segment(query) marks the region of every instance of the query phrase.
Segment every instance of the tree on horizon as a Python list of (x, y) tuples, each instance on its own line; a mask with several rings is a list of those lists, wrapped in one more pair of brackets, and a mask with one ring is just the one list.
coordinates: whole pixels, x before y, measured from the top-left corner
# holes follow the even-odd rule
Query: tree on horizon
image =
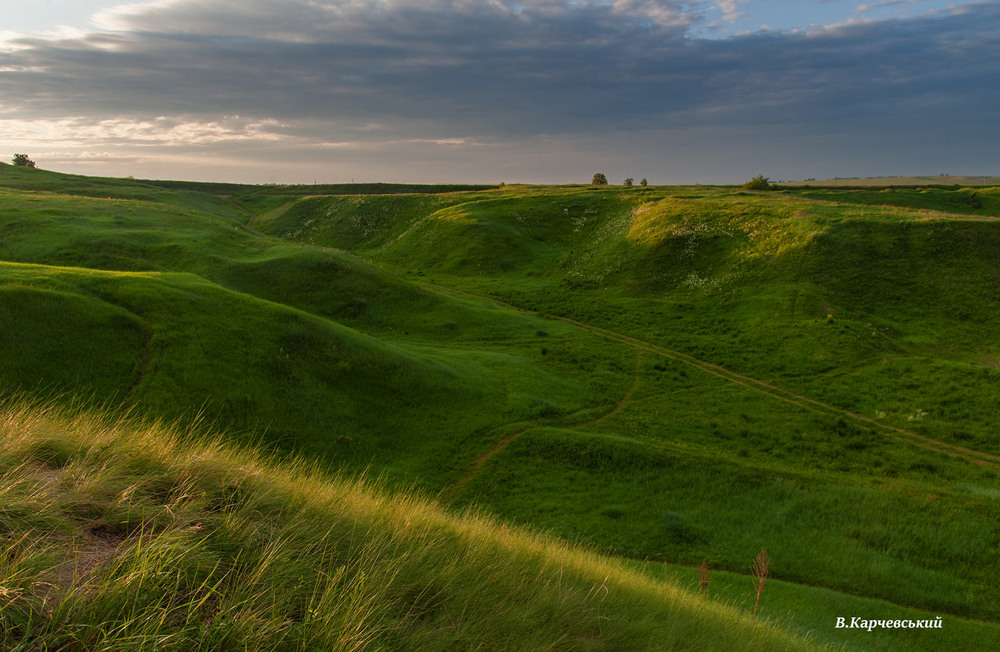
[(30, 159), (27, 154), (19, 154), (15, 153), (12, 160), (12, 164), (15, 166), (35, 168), (36, 166), (35, 162)]

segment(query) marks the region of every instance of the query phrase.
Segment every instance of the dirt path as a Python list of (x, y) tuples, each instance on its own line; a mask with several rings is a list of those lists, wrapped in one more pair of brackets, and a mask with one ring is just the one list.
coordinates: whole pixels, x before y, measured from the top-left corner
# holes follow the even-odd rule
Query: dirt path
[(671, 349), (652, 344), (636, 338), (564, 317), (555, 318), (640, 349), (649, 351), (680, 362), (774, 398), (811, 411), (836, 415), (853, 421), (871, 429), (908, 441), (913, 444), (932, 451), (958, 457), (979, 465), (992, 467), (1000, 470), (1000, 456), (937, 440), (928, 436), (880, 422), (873, 418), (842, 409), (757, 379), (743, 375), (720, 366)]
[(487, 461), (517, 438), (526, 432), (534, 428), (536, 426), (528, 426), (520, 429), (505, 436), (477, 458), (473, 463), (465, 474), (453, 485), (442, 490), (439, 495), (439, 500), (445, 504), (450, 503), (454, 498), (480, 471)]
[(259, 215), (242, 206), (236, 202), (229, 196), (224, 196), (225, 202), (249, 217), (245, 224), (241, 224), (237, 223), (238, 227), (252, 234), (264, 237), (270, 237), (268, 235), (258, 231), (254, 228), (254, 223)]
[[(477, 458), (470, 467), (466, 473), (458, 482), (442, 491), (440, 495), (442, 502), (448, 503), (478, 474), (488, 460), (526, 432), (538, 426), (527, 426), (505, 436)], [(552, 426), (568, 429), (580, 429), (595, 425), (619, 413), (629, 400), (638, 382), (643, 353), (639, 350), (631, 375), (631, 383), (618, 402), (606, 412), (592, 419), (571, 425), (556, 425)]]
[(137, 389), (146, 378), (151, 362), (151, 353), (150, 348), (153, 335), (153, 326), (151, 320), (138, 314), (139, 313), (131, 313), (143, 320), (143, 333), (139, 353), (139, 369), (136, 377), (126, 394), (126, 401), (130, 400)]
[[(794, 406), (823, 414), (839, 416), (882, 434), (904, 441), (933, 452), (959, 458), (978, 465), (1000, 470), (1000, 456), (941, 441), (925, 435), (880, 422), (873, 418), (849, 411), (733, 371), (690, 355), (614, 331), (562, 316), (548, 316), (550, 318), (565, 322), (590, 332), (627, 345), (636, 349), (671, 359)], [(431, 283), (423, 283), (430, 287), (492, 303), (526, 314), (538, 313), (488, 297)]]
[(590, 420), (566, 427), (570, 429), (580, 429), (595, 425), (619, 413), (630, 399), (633, 392), (638, 383), (640, 369), (643, 357), (643, 350), (637, 352), (635, 363), (631, 375), (631, 383), (629, 387), (618, 402), (606, 413)]
[[(846, 410), (780, 387), (770, 383), (744, 375), (690, 355), (611, 330), (562, 316), (548, 315), (547, 318), (558, 320), (633, 348), (677, 361), (704, 372), (797, 407), (818, 413), (839, 416), (866, 428), (939, 454), (943, 454), (1000, 471), (1000, 456), (949, 443), (905, 429), (883, 423), (873, 418)], [(490, 458), (531, 427), (527, 427), (515, 433), (510, 434), (481, 455), (462, 479), (442, 494), (453, 495), (468, 483)], [(523, 308), (489, 297), (425, 281), (414, 281), (419, 285), (483, 301), (525, 314), (538, 315), (537, 311)], [(270, 237), (255, 230), (252, 225), (256, 214), (229, 200), (240, 211), (250, 216), (248, 224), (239, 226), (256, 235)], [(335, 248), (314, 246), (316, 248), (341, 252)], [(610, 412), (593, 422), (611, 417)], [(582, 428), (584, 424), (563, 427)], [(624, 405), (627, 396), (618, 404)]]

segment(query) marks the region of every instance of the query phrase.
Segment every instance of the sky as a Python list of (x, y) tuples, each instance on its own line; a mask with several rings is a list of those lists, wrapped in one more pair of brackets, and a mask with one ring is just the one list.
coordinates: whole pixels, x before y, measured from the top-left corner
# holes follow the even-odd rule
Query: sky
[(126, 3), (104, 0), (0, 0), (0, 161), (25, 152), (42, 168), (82, 174), (258, 183), (412, 182), (417, 183), (586, 183), (600, 170), (615, 184), (630, 176), (653, 183), (740, 183), (762, 173), (773, 180), (893, 175), (1000, 174), (1000, 0), (956, 2), (937, 0), (691, 0), (155, 0)]

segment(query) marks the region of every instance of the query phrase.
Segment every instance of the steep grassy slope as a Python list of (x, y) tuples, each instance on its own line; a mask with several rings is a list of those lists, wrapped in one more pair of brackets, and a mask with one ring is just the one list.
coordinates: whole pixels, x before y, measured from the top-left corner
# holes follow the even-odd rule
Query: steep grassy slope
[[(501, 402), (492, 413), (472, 409), (499, 392), (502, 376), (489, 371), (490, 364), (518, 366), (515, 375), (527, 386), (539, 384), (555, 397), (572, 391), (517, 361), (493, 360), (490, 355), (425, 349), (417, 351), (385, 343), (309, 314), (222, 289), (190, 274), (121, 273), (27, 265), (4, 264), (0, 272), (5, 294), (17, 299), (3, 303), (15, 328), (5, 329), (4, 338), (15, 355), (6, 357), (5, 380), (19, 388), (29, 388), (31, 379), (44, 378), (55, 388), (80, 388), (95, 392), (95, 400), (108, 400), (110, 395), (102, 386), (81, 382), (81, 368), (107, 382), (115, 370), (90, 365), (95, 359), (106, 367), (119, 360), (117, 395), (167, 416), (201, 407), (211, 416), (246, 427), (274, 423), (262, 436), (286, 449), (303, 448), (314, 454), (340, 448), (366, 462), (372, 455), (401, 454), (409, 447), (415, 459), (434, 452), (435, 440), (413, 424), (447, 423), (452, 410), (467, 414), (471, 431), (493, 424), (504, 411), (527, 414), (528, 406)], [(66, 327), (78, 324), (105, 337), (85, 341), (66, 336)], [(411, 431), (411, 438), (390, 436), (401, 428)], [(59, 358), (49, 358), (54, 341), (61, 349)], [(34, 328), (42, 312), (49, 329)], [(373, 422), (370, 414), (382, 414), (382, 422)]]
[(201, 437), (197, 442), (160, 424), (143, 424), (6, 402), (0, 408), (0, 619), (0, 644), (4, 649), (117, 650), (375, 650), (476, 649), (487, 650), (807, 650), (819, 647), (775, 624), (756, 622), (734, 607), (689, 592), (674, 581), (657, 579), (564, 543), (471, 514), (453, 516), (414, 496), (384, 493), (350, 481), (325, 478), (303, 464), (282, 467)]

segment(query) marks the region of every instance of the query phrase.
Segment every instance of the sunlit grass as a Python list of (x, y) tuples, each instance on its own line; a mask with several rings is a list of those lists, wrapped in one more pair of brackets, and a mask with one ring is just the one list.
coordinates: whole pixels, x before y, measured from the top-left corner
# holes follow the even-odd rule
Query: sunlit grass
[(379, 489), (377, 482), (331, 478), (304, 462), (280, 465), (248, 450), (237, 451), (197, 431), (182, 432), (166, 424), (30, 404), (14, 400), (0, 406), (0, 548), (0, 641), (7, 650), (29, 639), (39, 649), (455, 649), (539, 650), (548, 649), (811, 649), (807, 639), (752, 620), (732, 607), (693, 595), (673, 582), (656, 580), (564, 542), (472, 512), (456, 516), (417, 496)]

